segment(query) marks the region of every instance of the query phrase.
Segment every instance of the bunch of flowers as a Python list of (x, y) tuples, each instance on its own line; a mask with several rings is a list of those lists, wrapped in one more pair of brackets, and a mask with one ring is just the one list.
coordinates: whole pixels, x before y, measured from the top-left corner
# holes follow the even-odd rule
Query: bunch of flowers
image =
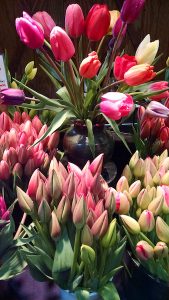
[(169, 159), (167, 149), (159, 156), (154, 156), (151, 160), (150, 156), (144, 160), (139, 158), (138, 151), (133, 155), (129, 163), (125, 168), (122, 176), (117, 183), (116, 190), (114, 192), (116, 200), (116, 211), (120, 213), (120, 218), (124, 226), (125, 232), (128, 237), (133, 254), (134, 254), (145, 268), (155, 277), (168, 282), (169, 280)]
[[(40, 280), (50, 279), (54, 281), (62, 288), (77, 293), (79, 297), (86, 293), (86, 300), (92, 291), (98, 291), (102, 296), (107, 289), (107, 294), (112, 296), (118, 294), (114, 286), (110, 282), (114, 275), (119, 270), (125, 246), (125, 238), (121, 240), (116, 223), (116, 219), (112, 217), (115, 209), (115, 203), (112, 191), (101, 176), (102, 165), (103, 161), (103, 155), (99, 155), (90, 165), (89, 161), (82, 170), (73, 164), (69, 163), (67, 169), (59, 162), (55, 158), (51, 161), (47, 178), (39, 170), (35, 170), (29, 182), (28, 188), (26, 193), (17, 186), (17, 195), (20, 206), (26, 214), (31, 216), (33, 223), (26, 232), (32, 240), (20, 251), (28, 265), (33, 276)], [(21, 232), (20, 238), (25, 233)]]
[[(108, 122), (113, 128), (116, 133), (121, 136), (116, 121), (131, 114), (134, 109), (134, 100), (143, 99), (155, 94), (159, 94), (168, 89), (168, 85), (157, 91), (147, 91), (147, 87), (142, 92), (142, 84), (152, 80), (158, 73), (154, 72), (154, 65), (159, 45), (159, 41), (150, 42), (150, 35), (146, 36), (137, 49), (135, 56), (130, 56), (126, 54), (120, 56), (118, 51), (126, 32), (127, 26), (136, 20), (140, 13), (144, 5), (144, 0), (129, 1), (125, 0), (120, 13), (109, 12), (107, 5), (103, 5), (97, 4), (93, 5), (85, 19), (81, 7), (77, 4), (72, 4), (67, 7), (65, 18), (65, 28), (63, 29), (55, 24), (49, 15), (45, 12), (37, 12), (32, 18), (25, 12), (23, 12), (23, 17), (16, 19), (16, 30), (21, 40), (29, 47), (33, 49), (37, 49), (42, 68), (52, 81), (56, 89), (56, 99), (51, 99), (42, 95), (20, 83), (20, 86), (28, 90), (40, 103), (33, 106), (28, 103), (23, 105), (28, 108), (44, 109), (46, 107), (51, 110), (58, 111), (47, 132), (50, 134), (67, 122), (70, 124), (74, 120), (78, 119), (87, 126), (90, 146), (94, 153), (94, 138), (92, 125), (101, 122)], [(108, 47), (105, 59), (102, 59), (101, 48), (105, 46), (106, 37), (112, 30), (112, 37)]]
[[(37, 115), (31, 120), (30, 116), (26, 112), (20, 113), (17, 111), (15, 111), (12, 119), (8, 114), (4, 112), (0, 114), (0, 176), (0, 180), (7, 182), (14, 174), (21, 179), (23, 176), (29, 178), (32, 174), (35, 169), (39, 168), (44, 171), (49, 165), (51, 159), (56, 153), (59, 140), (59, 133), (56, 131), (49, 137), (45, 139), (35, 147), (31, 147), (32, 144), (47, 131), (48, 128), (46, 124), (44, 126)], [(1, 91), (1, 94), (6, 92), (5, 91)], [(9, 98), (9, 92), (8, 95)]]

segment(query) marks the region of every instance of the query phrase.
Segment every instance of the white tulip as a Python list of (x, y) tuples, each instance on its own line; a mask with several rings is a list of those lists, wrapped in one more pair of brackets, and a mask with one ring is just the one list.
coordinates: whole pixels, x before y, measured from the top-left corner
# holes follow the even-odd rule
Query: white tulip
[(137, 61), (138, 64), (142, 64), (146, 63), (150, 65), (151, 65), (155, 58), (158, 51), (159, 45), (159, 40), (155, 40), (154, 42), (150, 42), (150, 34), (148, 34), (143, 40), (138, 47), (136, 51), (135, 57)]

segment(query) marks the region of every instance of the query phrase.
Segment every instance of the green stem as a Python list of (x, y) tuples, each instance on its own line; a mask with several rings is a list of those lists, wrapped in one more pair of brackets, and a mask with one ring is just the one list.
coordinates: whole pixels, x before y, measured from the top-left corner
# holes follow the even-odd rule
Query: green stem
[(166, 71), (167, 67), (157, 72), (156, 75), (157, 76), (161, 74)]
[(77, 267), (77, 261), (79, 253), (80, 243), (81, 231), (80, 229), (76, 229), (76, 232), (74, 246), (74, 252), (73, 263), (71, 268), (70, 277), (70, 281), (72, 280), (75, 274)]
[(41, 234), (43, 241), (45, 241), (47, 247), (47, 251), (50, 252), (51, 257), (53, 258), (55, 253), (55, 249), (51, 242), (50, 240), (49, 242), (49, 240), (45, 234), (38, 220), (37, 219), (33, 219), (35, 225), (40, 234)]
[(126, 23), (123, 23), (120, 31), (116, 40), (114, 44), (114, 46), (111, 53), (109, 64), (108, 70), (104, 81), (103, 86), (106, 86), (108, 83), (110, 78), (111, 68), (112, 70), (112, 65), (116, 55), (116, 52), (118, 48), (119, 42), (122, 36), (123, 31), (125, 24)]
[(101, 40), (98, 46), (97, 51), (97, 55), (99, 56), (101, 49), (103, 45), (104, 41), (106, 37), (105, 35)]
[(140, 236), (146, 241), (154, 248), (156, 246), (150, 241), (152, 240), (150, 240), (145, 236), (147, 235), (145, 235), (141, 232), (140, 231)]
[(49, 55), (44, 48), (41, 48), (41, 50), (51, 65), (59, 76), (65, 86), (66, 87), (72, 101), (73, 104), (74, 102), (74, 97), (70, 88), (65, 79), (63, 75), (52, 59)]
[(46, 40), (44, 40), (44, 44), (50, 49), (51, 49), (51, 47), (50, 43)]
[(106, 86), (100, 90), (99, 94), (100, 94), (107, 91), (108, 90), (114, 86), (118, 84), (120, 84), (124, 82), (124, 80), (121, 80), (114, 82), (107, 86)]
[(107, 249), (103, 249), (101, 257), (101, 260), (99, 274), (99, 278), (101, 279), (103, 275), (106, 261), (107, 253)]
[(23, 228), (22, 226), (25, 222), (27, 214), (25, 212), (22, 217), (21, 221), (18, 228), (14, 237), (14, 240), (16, 240), (20, 235)]

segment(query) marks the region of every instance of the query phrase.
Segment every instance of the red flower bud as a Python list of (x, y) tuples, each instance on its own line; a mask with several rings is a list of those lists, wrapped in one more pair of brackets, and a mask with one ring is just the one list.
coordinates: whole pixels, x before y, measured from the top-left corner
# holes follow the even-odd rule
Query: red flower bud
[(101, 62), (99, 61), (97, 53), (94, 51), (89, 54), (88, 53), (88, 57), (84, 59), (80, 65), (79, 72), (82, 77), (87, 78), (93, 78), (97, 73), (101, 65)]
[(105, 210), (97, 220), (96, 220), (91, 229), (92, 234), (98, 239), (103, 236), (106, 232), (108, 227), (108, 217), (107, 210)]
[(41, 24), (43, 28), (44, 32), (44, 35), (47, 40), (49, 40), (50, 36), (50, 33), (51, 31), (56, 25), (54, 21), (50, 15), (45, 11), (39, 11), (35, 13), (32, 17), (32, 19)]
[(137, 64), (137, 62), (134, 56), (130, 56), (126, 54), (122, 56), (116, 56), (114, 63), (114, 75), (117, 80), (122, 80), (124, 79), (124, 75), (129, 69)]
[(71, 37), (76, 38), (80, 37), (82, 34), (84, 30), (84, 24), (85, 26), (84, 17), (81, 7), (77, 4), (72, 4), (67, 7), (65, 17), (65, 27), (67, 32)]
[(9, 166), (7, 162), (3, 160), (1, 160), (0, 163), (0, 180), (8, 180), (10, 176), (10, 171)]
[(136, 65), (129, 69), (124, 75), (124, 79), (126, 84), (130, 86), (133, 86), (142, 84), (153, 79), (156, 75), (156, 74), (154, 71), (154, 66), (151, 66), (147, 64), (139, 64), (141, 65)]

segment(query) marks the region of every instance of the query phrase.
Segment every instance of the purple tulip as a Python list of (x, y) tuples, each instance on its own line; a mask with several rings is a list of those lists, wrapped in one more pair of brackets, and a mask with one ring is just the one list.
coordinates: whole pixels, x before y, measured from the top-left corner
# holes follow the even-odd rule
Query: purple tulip
[(145, 0), (125, 0), (122, 7), (121, 12), (121, 18), (123, 22), (128, 23), (133, 23), (138, 17), (141, 11), (142, 10), (145, 3)]
[(3, 104), (8, 105), (18, 105), (24, 102), (25, 100), (25, 95), (23, 91), (24, 90), (9, 88), (8, 89), (4, 89), (0, 91), (0, 100), (1, 100)]

